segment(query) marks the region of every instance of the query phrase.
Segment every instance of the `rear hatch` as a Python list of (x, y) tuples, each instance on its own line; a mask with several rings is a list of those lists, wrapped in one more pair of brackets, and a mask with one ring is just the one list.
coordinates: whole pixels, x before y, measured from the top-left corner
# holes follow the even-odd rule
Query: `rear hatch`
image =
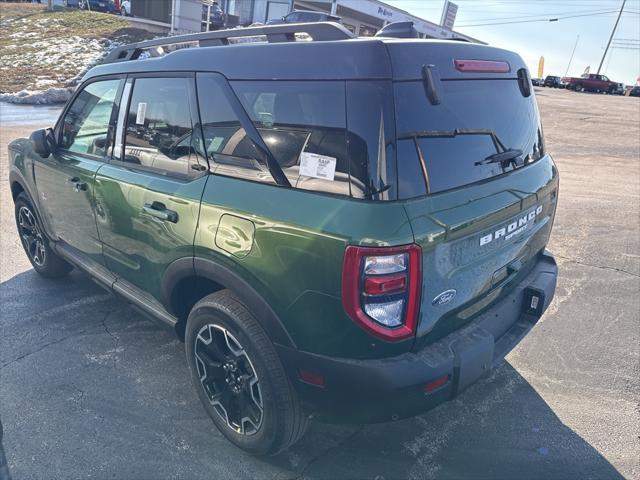
[(467, 323), (503, 296), (529, 271), (548, 240), (555, 210), (557, 187), (557, 173), (551, 157), (546, 153), (536, 102), (525, 65), (519, 56), (511, 52), (479, 45), (450, 42), (391, 42), (387, 43), (393, 67), (398, 163), (398, 193), (404, 199), (416, 241), (422, 247), (424, 272), (420, 322), (418, 326), (418, 345), (434, 341)]

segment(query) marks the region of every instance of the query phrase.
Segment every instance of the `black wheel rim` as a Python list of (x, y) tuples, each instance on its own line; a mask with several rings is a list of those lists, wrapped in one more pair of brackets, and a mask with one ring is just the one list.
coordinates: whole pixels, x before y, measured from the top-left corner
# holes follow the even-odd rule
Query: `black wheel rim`
[(263, 405), (259, 379), (251, 361), (245, 350), (235, 337), (224, 327), (213, 324), (208, 324), (201, 329), (196, 337), (194, 350), (195, 362), (202, 387), (206, 396), (213, 407), (217, 415), (235, 432), (242, 435), (252, 435), (258, 432), (263, 420)]
[(45, 262), (46, 256), (45, 242), (42, 234), (34, 214), (28, 207), (23, 206), (19, 209), (18, 216), (18, 226), (21, 239), (25, 250), (34, 264), (39, 266), (43, 266)]

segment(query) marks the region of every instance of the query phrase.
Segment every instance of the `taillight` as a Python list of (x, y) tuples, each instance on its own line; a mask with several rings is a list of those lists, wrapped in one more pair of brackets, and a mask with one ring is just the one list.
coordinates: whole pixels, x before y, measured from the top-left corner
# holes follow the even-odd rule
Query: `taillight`
[(396, 247), (368, 247), (350, 246), (346, 247), (342, 276), (342, 298), (345, 311), (356, 323), (373, 335), (387, 341), (397, 341), (408, 338), (414, 335), (419, 313), (421, 286), (421, 248), (415, 244)]

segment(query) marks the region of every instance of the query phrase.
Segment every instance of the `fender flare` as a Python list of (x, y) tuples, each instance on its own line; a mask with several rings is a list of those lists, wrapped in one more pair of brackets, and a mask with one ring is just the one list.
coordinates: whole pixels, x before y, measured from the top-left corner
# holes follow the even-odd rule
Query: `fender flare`
[(175, 287), (183, 280), (190, 277), (202, 277), (217, 283), (227, 289), (231, 290), (247, 307), (275, 344), (291, 348), (296, 348), (295, 343), (285, 328), (281, 320), (266, 300), (253, 287), (250, 283), (233, 270), (213, 260), (199, 257), (183, 257), (172, 262), (165, 271), (161, 283), (163, 302), (169, 311), (171, 294)]
[(38, 195), (34, 195), (29, 184), (21, 173), (17, 170), (12, 168), (9, 174), (9, 183), (10, 187), (16, 182), (27, 196), (35, 209), (35, 213), (42, 226), (47, 237), (50, 240), (55, 238), (51, 226), (43, 214)]
[(33, 203), (33, 197), (28, 186), (28, 182), (24, 178), (21, 173), (15, 169), (11, 168), (9, 175), (9, 183), (11, 187), (16, 182), (28, 196)]

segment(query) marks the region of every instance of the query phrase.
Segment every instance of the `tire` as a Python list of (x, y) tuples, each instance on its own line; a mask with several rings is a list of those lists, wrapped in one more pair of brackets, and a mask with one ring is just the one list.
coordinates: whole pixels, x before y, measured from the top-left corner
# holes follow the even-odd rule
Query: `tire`
[(23, 192), (17, 196), (15, 203), (15, 215), (16, 225), (21, 242), (27, 256), (35, 271), (41, 275), (48, 278), (58, 278), (66, 275), (74, 268), (60, 257), (52, 250), (44, 232), (39, 217), (28, 196)]
[(187, 360), (198, 396), (212, 421), (226, 438), (241, 449), (256, 455), (274, 455), (288, 448), (300, 439), (306, 430), (308, 419), (303, 412), (296, 393), (289, 381), (273, 345), (263, 328), (259, 325), (245, 305), (229, 290), (222, 290), (203, 298), (192, 309), (187, 321), (185, 340)]

